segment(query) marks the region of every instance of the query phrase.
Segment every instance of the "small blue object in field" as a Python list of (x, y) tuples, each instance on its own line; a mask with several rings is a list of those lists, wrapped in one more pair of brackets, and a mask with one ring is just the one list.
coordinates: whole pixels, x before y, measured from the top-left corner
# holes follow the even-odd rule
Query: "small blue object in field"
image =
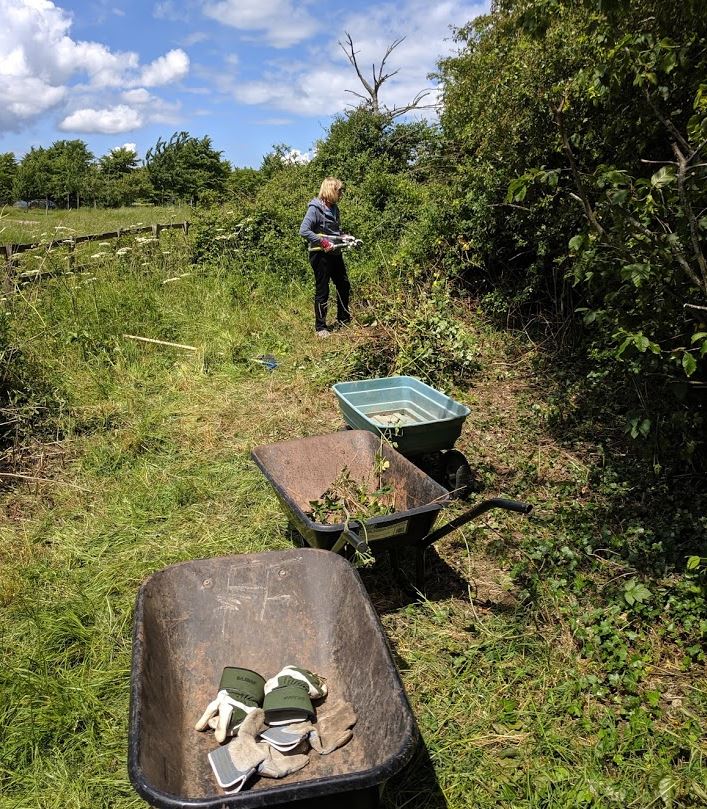
[(255, 360), (271, 371), (278, 367), (278, 363), (274, 356), (270, 354), (266, 354), (264, 355), (259, 355)]

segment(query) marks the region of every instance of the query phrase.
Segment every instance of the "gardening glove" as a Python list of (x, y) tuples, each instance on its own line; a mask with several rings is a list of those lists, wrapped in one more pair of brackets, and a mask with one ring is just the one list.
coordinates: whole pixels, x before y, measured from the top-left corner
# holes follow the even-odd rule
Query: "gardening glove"
[(308, 764), (309, 760), (306, 755), (298, 755), (286, 756), (276, 750), (272, 750), (266, 742), (258, 740), (258, 736), (265, 727), (263, 710), (257, 707), (244, 719), (238, 731), (238, 736), (227, 745), (209, 753), (209, 760), (219, 785), (231, 792), (238, 792), (255, 773), (272, 778), (281, 778), (299, 770)]
[(334, 704), (326, 714), (318, 716), (317, 722), (309, 736), (309, 739), (312, 749), (322, 755), (327, 755), (346, 744), (353, 736), (352, 729), (358, 719), (350, 703), (341, 701)]
[(226, 666), (223, 671), (220, 682), (217, 697), (209, 704), (204, 713), (195, 725), (195, 729), (201, 731), (208, 727), (214, 729), (216, 739), (220, 744), (229, 736), (234, 736), (244, 718), (263, 702), (265, 680), (258, 674), (247, 669)]
[(319, 243), (322, 248), (325, 252), (328, 252), (332, 250), (334, 246), (333, 245), (329, 240), (325, 238), (321, 238)]
[(309, 720), (305, 720), (287, 725), (281, 726), (266, 727), (261, 733), (259, 738), (269, 744), (271, 748), (283, 753), (291, 751), (298, 747), (304, 742), (309, 742), (310, 734), (315, 732), (314, 725)]
[(259, 766), (258, 771), (262, 776), (273, 778), (282, 778), (301, 769), (309, 763), (309, 757), (303, 754), (291, 755), (285, 755), (277, 750), (268, 746), (269, 754), (265, 761)]
[(244, 785), (257, 771), (270, 755), (270, 749), (266, 743), (256, 741), (256, 735), (263, 728), (264, 716), (262, 709), (254, 708), (247, 715), (242, 722), (238, 730), (238, 735), (228, 745), (220, 747), (210, 753), (208, 757), (217, 780), (220, 786), (233, 792), (239, 792)]
[(326, 697), (327, 689), (324, 679), (308, 670), (289, 665), (283, 668), (279, 673), (265, 683), (265, 697), (263, 703), (267, 725), (285, 725), (314, 718), (314, 711), (311, 700)]

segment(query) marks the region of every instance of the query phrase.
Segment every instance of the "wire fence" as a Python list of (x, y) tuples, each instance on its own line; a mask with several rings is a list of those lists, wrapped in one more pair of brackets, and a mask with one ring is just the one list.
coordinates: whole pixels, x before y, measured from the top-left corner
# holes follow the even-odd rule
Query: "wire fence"
[(19, 284), (57, 274), (57, 268), (21, 271), (18, 260), (21, 255), (33, 251), (42, 251), (46, 253), (59, 249), (65, 249), (67, 253), (66, 271), (73, 272), (76, 268), (76, 247), (80, 244), (94, 241), (99, 242), (114, 239), (118, 242), (122, 237), (149, 233), (153, 239), (159, 240), (161, 232), (171, 230), (181, 230), (185, 236), (188, 234), (190, 223), (186, 221), (178, 223), (156, 224), (145, 226), (121, 228), (104, 233), (73, 236), (47, 242), (42, 242), (0, 245), (0, 249), (5, 253), (5, 279), (4, 286), (6, 294)]

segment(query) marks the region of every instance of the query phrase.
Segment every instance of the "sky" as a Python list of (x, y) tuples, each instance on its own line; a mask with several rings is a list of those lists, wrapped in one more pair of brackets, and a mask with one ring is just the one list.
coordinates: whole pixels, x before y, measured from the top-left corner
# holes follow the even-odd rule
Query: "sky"
[(386, 62), (386, 72), (399, 71), (382, 86), (381, 101), (389, 107), (409, 103), (418, 91), (432, 89), (426, 101), (434, 100), (434, 80), (428, 78), (440, 58), (456, 51), (451, 30), (488, 11), (489, 1), (365, 0), (315, 2), (308, 0), (52, 0), (0, 0), (0, 152), (12, 151), (19, 158), (33, 146), (47, 146), (59, 139), (83, 139), (97, 158), (125, 144), (142, 158), (159, 137), (168, 140), (173, 132), (184, 130), (197, 137), (210, 136), (214, 148), (235, 166), (258, 166), (275, 144), (287, 144), (295, 155), (310, 156), (317, 140), (323, 138), (334, 117), (359, 101), (350, 91), (364, 92), (339, 43), (350, 33), (363, 74), (368, 78), (392, 41), (405, 37)]

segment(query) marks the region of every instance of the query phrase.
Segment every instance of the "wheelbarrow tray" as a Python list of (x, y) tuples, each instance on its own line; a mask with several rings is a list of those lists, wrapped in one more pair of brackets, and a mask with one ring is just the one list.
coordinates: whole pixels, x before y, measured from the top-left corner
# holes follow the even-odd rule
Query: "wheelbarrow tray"
[[(408, 762), (418, 740), (416, 724), (375, 611), (355, 569), (336, 553), (307, 549), (230, 556), (179, 563), (154, 574), (140, 587), (135, 610), (129, 743), (129, 774), (136, 791), (153, 806), (168, 809), (185, 808), (313, 806), (377, 807), (379, 786)], [(351, 742), (328, 756), (311, 755), (307, 767), (281, 780), (255, 777), (241, 793), (229, 795), (217, 786), (206, 755), (218, 746), (212, 732), (196, 732), (193, 725), (216, 693), (224, 666), (246, 667), (268, 678), (292, 662), (311, 669), (326, 677), (331, 701), (342, 699), (351, 702), (358, 717)]]
[(385, 437), (396, 444), (399, 451), (406, 456), (413, 456), (451, 448), (460, 436), (463, 424), (470, 412), (469, 408), (418, 379), (410, 376), (394, 376), (337, 383), (332, 386), (345, 421), (352, 429), (364, 429)]
[(374, 517), (365, 521), (365, 530), (353, 522), (348, 525), (377, 548), (388, 549), (419, 542), (429, 533), (441, 508), (449, 502), (449, 492), (379, 437), (365, 430), (351, 430), (284, 441), (253, 448), (252, 457), (272, 486), (288, 519), (311, 547), (330, 550), (335, 546), (346, 526), (342, 523), (332, 525), (316, 522), (311, 515), (311, 501), (319, 500), (346, 466), (355, 481), (370, 484), (376, 456), (379, 452), (390, 464), (383, 474), (383, 483), (391, 485), (395, 493), (396, 511), (390, 515)]

